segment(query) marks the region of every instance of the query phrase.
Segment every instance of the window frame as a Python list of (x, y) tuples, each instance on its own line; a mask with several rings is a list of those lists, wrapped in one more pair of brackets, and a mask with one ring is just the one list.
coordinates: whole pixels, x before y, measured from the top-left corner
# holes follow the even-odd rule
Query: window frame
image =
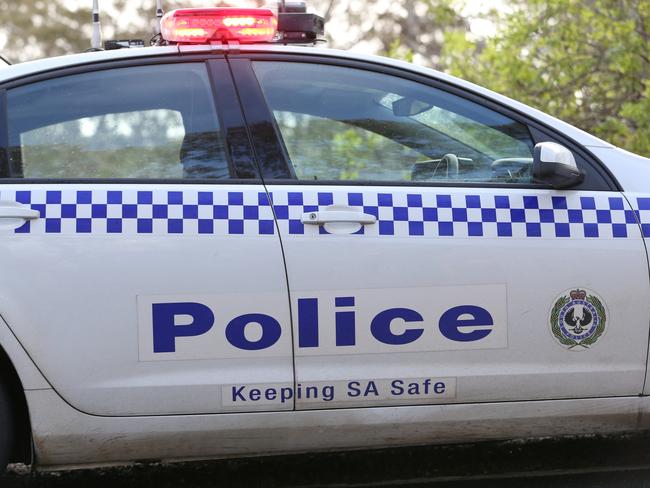
[[(36, 73), (0, 84), (0, 116), (2, 123), (0, 130), (0, 184), (80, 184), (116, 184), (258, 184), (262, 182), (260, 170), (252, 151), (250, 137), (236, 92), (229, 66), (224, 55), (212, 54), (208, 55), (170, 55), (89, 63), (50, 71)], [(11, 89), (53, 79), (108, 70), (133, 67), (180, 64), (187, 63), (204, 63), (209, 80), (210, 89), (226, 150), (229, 168), (236, 177), (225, 179), (201, 178), (29, 178), (15, 177), (10, 174), (9, 161), (9, 140), (7, 93)]]
[[(240, 94), (241, 100), (256, 99), (255, 111), (258, 120), (263, 109), (260, 105), (260, 100), (264, 102), (266, 117), (265, 124), (274, 128), (274, 141), (270, 139), (269, 131), (256, 131), (251, 129), (252, 142), (254, 146), (274, 145), (282, 149), (271, 163), (276, 167), (283, 164), (285, 168), (284, 178), (275, 178), (267, 169), (268, 159), (259, 161), (262, 177), (265, 184), (274, 185), (284, 184), (301, 185), (427, 187), (509, 188), (532, 189), (553, 189), (550, 185), (527, 183), (439, 181), (434, 182), (385, 181), (325, 180), (298, 180), (292, 173), (290, 160), (272, 112), (266, 101), (261, 87), (252, 67), (254, 61), (271, 62), (294, 62), (329, 65), (363, 70), (396, 77), (441, 90), (468, 100), (525, 125), (528, 129), (534, 144), (546, 141), (553, 141), (564, 145), (578, 156), (579, 164), (586, 174), (584, 181), (570, 190), (579, 191), (622, 191), (621, 187), (613, 175), (594, 154), (580, 144), (543, 123), (499, 102), (448, 82), (398, 68), (371, 62), (331, 56), (300, 54), (256, 53), (228, 54), (228, 59), (231, 64), (235, 61), (242, 65), (248, 61), (248, 68), (233, 72), (235, 83), (238, 88), (246, 86), (246, 91)], [(246, 117), (250, 107), (243, 103), (242, 108)], [(253, 76), (255, 81), (243, 78)]]
[(9, 177), (9, 160), (8, 137), (8, 114), (6, 108), (7, 104), (6, 99), (6, 89), (0, 89), (0, 181), (5, 178)]

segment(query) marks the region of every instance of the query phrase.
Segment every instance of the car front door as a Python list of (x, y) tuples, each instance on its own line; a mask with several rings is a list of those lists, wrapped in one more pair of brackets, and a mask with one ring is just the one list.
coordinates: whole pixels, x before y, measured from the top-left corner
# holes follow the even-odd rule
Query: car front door
[(74, 407), (95, 415), (150, 415), (293, 409), (293, 401), (239, 400), (241, 385), (257, 383), (290, 388), (294, 381), (285, 271), (272, 211), (255, 165), (230, 74), (224, 59), (184, 61), (176, 57), (146, 65), (142, 61), (75, 69), (74, 73), (52, 73), (49, 78), (6, 85), (1, 93), (6, 112), (3, 154), (6, 158), (0, 188), (0, 313), (56, 391)]
[[(253, 82), (243, 100), (245, 110), (261, 118), (259, 96), (269, 105), (269, 123), (252, 134), (258, 139), (268, 138), (273, 124), (281, 138), (280, 150), (263, 152), (264, 176), (279, 227), (286, 260), (292, 307), (297, 409), (410, 404), (457, 403), (636, 395), (642, 391), (648, 339), (648, 277), (644, 247), (634, 214), (623, 196), (579, 147), (571, 146), (586, 178), (577, 188), (558, 191), (532, 180), (533, 145), (553, 133), (487, 101), (434, 82), (383, 67), (338, 65), (331, 59), (259, 58), (232, 60), (239, 87), (254, 73), (263, 94), (256, 96)], [(284, 151), (290, 164), (285, 171), (275, 158)]]

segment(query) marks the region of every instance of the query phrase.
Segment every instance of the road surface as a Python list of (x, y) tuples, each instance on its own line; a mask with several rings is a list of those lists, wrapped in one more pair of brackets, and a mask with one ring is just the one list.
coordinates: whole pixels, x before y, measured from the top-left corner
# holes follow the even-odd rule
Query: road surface
[(431, 446), (342, 453), (328, 453), (175, 464), (140, 464), (128, 467), (48, 473), (33, 473), (26, 469), (0, 478), (0, 486), (7, 488), (249, 488), (298, 487), (302, 488), (385, 487), (438, 487), (447, 488), (464, 486), (507, 487), (650, 487), (650, 433), (617, 436), (480, 443), (446, 446)]

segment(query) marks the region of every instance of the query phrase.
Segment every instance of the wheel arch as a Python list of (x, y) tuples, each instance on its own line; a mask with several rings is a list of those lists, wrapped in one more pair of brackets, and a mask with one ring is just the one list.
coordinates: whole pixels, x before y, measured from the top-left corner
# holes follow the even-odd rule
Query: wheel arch
[[(33, 446), (33, 428), (35, 421), (30, 412), (29, 403), (26, 391), (33, 390), (48, 390), (52, 387), (41, 373), (28, 353), (23, 347), (18, 338), (8, 324), (11, 323), (11, 312), (9, 316), (0, 314), (0, 381), (7, 385), (11, 401), (11, 407), (16, 416), (16, 433), (11, 454), (11, 462), (21, 462), (29, 464), (35, 462), (35, 458)], [(0, 309), (10, 311), (3, 302)]]
[(9, 389), (12, 412), (12, 416), (14, 417), (15, 433), (11, 450), (10, 462), (15, 463), (20, 463), (31, 464), (33, 460), (33, 454), (31, 428), (28, 405), (26, 399), (22, 382), (18, 373), (5, 349), (0, 344), (0, 379)]

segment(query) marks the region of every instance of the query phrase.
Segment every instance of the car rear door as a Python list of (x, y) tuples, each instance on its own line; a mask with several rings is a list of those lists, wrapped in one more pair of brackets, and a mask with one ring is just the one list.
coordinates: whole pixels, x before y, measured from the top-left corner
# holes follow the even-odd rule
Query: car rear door
[[(257, 121), (254, 136), (283, 243), (291, 297), (295, 356), (297, 409), (410, 404), (457, 403), (637, 395), (642, 391), (647, 350), (649, 289), (644, 247), (634, 213), (615, 185), (586, 152), (549, 130), (489, 101), (431, 80), (388, 68), (322, 57), (261, 56), (231, 59), (238, 87), (248, 90), (242, 98), (246, 114)], [(537, 141), (558, 139), (571, 147), (587, 177), (579, 187), (558, 191), (532, 181), (532, 148)], [(282, 140), (274, 146), (273, 130)], [(266, 117), (260, 106), (269, 105)]]
[(80, 67), (2, 86), (2, 176), (0, 192), (0, 313), (53, 387), (72, 406), (95, 415), (156, 415), (292, 409), (293, 401), (239, 401), (238, 389), (250, 382), (289, 388), (294, 382), (285, 271), (271, 208), (250, 151), (250, 146), (229, 71), (223, 57), (183, 59), (171, 57)]

